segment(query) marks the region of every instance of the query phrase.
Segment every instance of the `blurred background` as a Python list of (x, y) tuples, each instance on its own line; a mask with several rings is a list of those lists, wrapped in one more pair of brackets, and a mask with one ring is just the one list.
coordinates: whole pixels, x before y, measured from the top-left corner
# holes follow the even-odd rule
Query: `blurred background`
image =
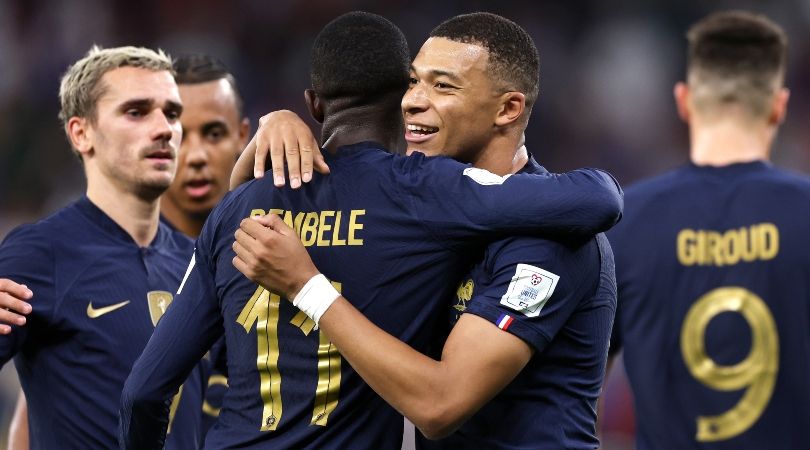
[[(319, 29), (336, 15), (357, 9), (378, 13), (394, 21), (405, 33), (415, 54), (433, 26), (456, 14), (484, 10), (504, 15), (522, 25), (535, 40), (541, 59), (540, 95), (527, 132), (527, 147), (551, 171), (563, 171), (586, 165), (608, 169), (625, 185), (671, 168), (687, 160), (687, 129), (677, 118), (672, 97), (672, 85), (683, 78), (686, 52), (685, 29), (705, 14), (718, 9), (743, 8), (764, 13), (784, 27), (790, 39), (787, 85), (792, 91), (788, 118), (781, 131), (772, 157), (777, 165), (807, 173), (810, 169), (810, 126), (810, 1), (659, 0), (561, 1), (388, 0), (380, 1), (336, 0), (232, 0), (116, 1), (92, 0), (0, 0), (0, 239), (19, 224), (36, 220), (78, 197), (85, 189), (81, 165), (71, 153), (57, 118), (59, 77), (69, 64), (83, 56), (93, 43), (104, 46), (137, 45), (162, 48), (170, 53), (205, 52), (221, 58), (235, 73), (246, 102), (246, 112), (255, 125), (262, 114), (282, 107), (305, 114), (302, 91), (309, 86), (308, 63), (310, 45)], [(633, 449), (632, 401), (618, 364), (607, 383), (607, 401), (601, 420), (605, 449)], [(16, 395), (15, 374), (10, 364), (0, 372), (0, 450), (5, 448), (5, 432)]]

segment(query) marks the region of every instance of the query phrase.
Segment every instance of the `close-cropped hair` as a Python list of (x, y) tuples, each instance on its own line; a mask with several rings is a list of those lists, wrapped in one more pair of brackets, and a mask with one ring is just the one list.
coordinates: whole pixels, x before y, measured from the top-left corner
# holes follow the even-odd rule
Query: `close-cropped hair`
[(431, 31), (430, 36), (443, 38), (462, 43), (481, 46), (488, 51), (488, 70), (492, 81), (500, 88), (506, 91), (517, 91), (525, 95), (527, 109), (530, 109), (536, 100), (539, 90), (539, 57), (537, 49), (532, 39), (524, 29), (511, 20), (491, 13), (479, 12), (456, 16), (442, 23)]
[(174, 61), (175, 80), (178, 85), (198, 84), (225, 79), (230, 85), (235, 97), (237, 110), (241, 118), (243, 114), (243, 100), (234, 76), (228, 69), (222, 61), (207, 54), (196, 53), (194, 54), (184, 54), (176, 57)]
[(365, 12), (351, 12), (340, 16), (325, 26), (316, 38), (311, 51), (311, 77), (312, 87), (319, 97), (329, 100), (341, 98), (357, 101), (367, 101), (386, 94), (397, 94), (401, 96), (407, 88), (410, 59), (409, 49), (404, 35), (398, 27), (383, 17)]
[(768, 113), (771, 99), (784, 82), (788, 38), (781, 27), (764, 16), (745, 11), (725, 11), (710, 14), (690, 28), (686, 36), (689, 44), (688, 57), (688, 80), (694, 103), (699, 110), (732, 104), (744, 107), (753, 117), (761, 117)]
[(174, 73), (171, 58), (161, 50), (156, 51), (146, 48), (129, 46), (104, 49), (94, 45), (84, 57), (69, 67), (61, 80), (59, 94), (61, 110), (58, 116), (64, 125), (72, 117), (81, 117), (86, 118), (93, 122), (96, 118), (96, 108), (98, 99), (104, 94), (105, 88), (101, 80), (104, 74), (117, 68), (126, 67), (134, 67), (157, 71), (167, 71)]

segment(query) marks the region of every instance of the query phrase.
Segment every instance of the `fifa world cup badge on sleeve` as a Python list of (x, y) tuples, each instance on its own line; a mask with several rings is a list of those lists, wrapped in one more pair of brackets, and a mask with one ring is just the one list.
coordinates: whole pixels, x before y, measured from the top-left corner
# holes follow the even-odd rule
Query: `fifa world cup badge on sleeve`
[(501, 299), (500, 304), (520, 312), (529, 317), (535, 317), (539, 315), (542, 308), (553, 293), (558, 282), (559, 276), (538, 267), (526, 264), (518, 264), (506, 293)]

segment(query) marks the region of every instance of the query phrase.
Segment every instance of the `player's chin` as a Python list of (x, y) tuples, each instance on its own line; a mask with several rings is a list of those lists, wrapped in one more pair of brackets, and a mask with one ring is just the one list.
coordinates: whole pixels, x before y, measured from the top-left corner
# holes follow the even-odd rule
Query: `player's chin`
[(173, 173), (158, 173), (142, 179), (139, 184), (138, 189), (140, 195), (145, 198), (156, 198), (158, 197), (167, 191), (173, 180)]

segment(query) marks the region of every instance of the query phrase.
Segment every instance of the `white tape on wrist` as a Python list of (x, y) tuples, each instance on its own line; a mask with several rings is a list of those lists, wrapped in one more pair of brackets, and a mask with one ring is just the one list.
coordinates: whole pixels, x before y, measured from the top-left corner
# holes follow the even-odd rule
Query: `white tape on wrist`
[(318, 274), (310, 279), (293, 299), (293, 305), (297, 307), (318, 325), (321, 317), (326, 311), (340, 295), (340, 294), (323, 274)]

